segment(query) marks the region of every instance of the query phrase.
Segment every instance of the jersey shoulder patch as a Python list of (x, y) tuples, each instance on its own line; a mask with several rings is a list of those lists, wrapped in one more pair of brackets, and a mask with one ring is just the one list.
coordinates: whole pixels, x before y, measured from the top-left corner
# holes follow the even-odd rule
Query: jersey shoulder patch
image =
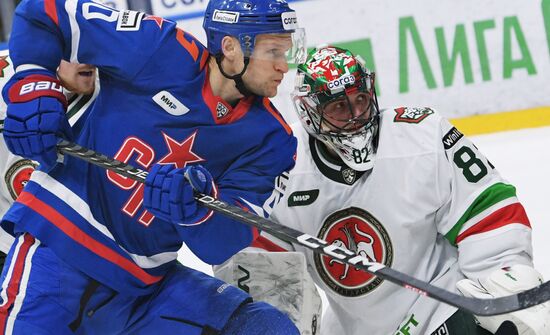
[(442, 140), (445, 150), (448, 150), (452, 148), (460, 139), (464, 137), (464, 136), (456, 127), (452, 127), (443, 137)]
[(394, 122), (398, 122), (411, 123), (415, 124), (421, 122), (429, 116), (435, 112), (430, 108), (417, 108), (405, 107), (401, 107), (394, 110), (396, 114), (394, 118)]

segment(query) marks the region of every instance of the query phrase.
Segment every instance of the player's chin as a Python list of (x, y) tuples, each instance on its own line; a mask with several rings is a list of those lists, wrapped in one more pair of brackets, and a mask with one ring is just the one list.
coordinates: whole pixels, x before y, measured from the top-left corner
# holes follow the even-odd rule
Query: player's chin
[(80, 85), (75, 93), (88, 95), (93, 93), (94, 87), (93, 85)]
[(265, 97), (272, 98), (276, 96), (278, 92), (278, 85), (276, 86), (271, 87), (266, 87), (261, 91), (263, 91), (262, 94), (258, 94)]
[(81, 94), (89, 95), (93, 93), (94, 89), (93, 85), (92, 87), (86, 88), (88, 89), (83, 90)]
[(82, 81), (77, 84), (71, 91), (78, 94), (83, 94), (87, 95), (93, 93), (94, 89), (95, 83), (94, 81), (88, 82), (87, 81), (85, 82)]

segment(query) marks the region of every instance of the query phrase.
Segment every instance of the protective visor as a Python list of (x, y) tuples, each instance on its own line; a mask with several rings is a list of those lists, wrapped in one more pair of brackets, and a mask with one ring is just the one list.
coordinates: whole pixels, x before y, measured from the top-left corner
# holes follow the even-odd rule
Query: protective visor
[(254, 46), (251, 54), (245, 51), (245, 55), (251, 58), (265, 61), (280, 62), (284, 61), (288, 64), (299, 64), (305, 61), (307, 55), (306, 40), (304, 28), (297, 28), (290, 32), (262, 33), (255, 36)]

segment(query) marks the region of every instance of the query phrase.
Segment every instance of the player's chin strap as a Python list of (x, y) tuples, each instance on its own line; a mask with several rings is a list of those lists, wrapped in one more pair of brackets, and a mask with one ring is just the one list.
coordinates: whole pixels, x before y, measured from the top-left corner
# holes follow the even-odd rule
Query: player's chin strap
[(218, 67), (223, 76), (227, 78), (235, 81), (236, 87), (240, 93), (246, 97), (253, 95), (253, 94), (246, 86), (242, 78), (248, 67), (250, 61), (250, 57), (244, 57), (244, 65), (243, 70), (239, 73), (234, 75), (230, 75), (225, 72), (222, 65), (223, 53), (218, 53), (215, 57)]
[[(327, 256), (376, 276), (412, 290), (418, 293), (459, 308), (476, 315), (487, 316), (503, 314), (535, 306), (550, 300), (550, 281), (536, 287), (523, 292), (503, 297), (484, 299), (463, 296), (441, 288), (379, 263), (369, 261), (366, 257), (345, 248), (337, 246), (319, 238), (309, 235), (246, 211), (240, 207), (232, 205), (208, 195), (197, 193), (193, 196), (199, 204), (221, 214), (265, 232), (287, 242), (301, 246), (321, 255)], [(148, 172), (65, 140), (60, 140), (57, 146), (59, 152), (67, 154), (112, 171), (136, 181), (144, 183)]]

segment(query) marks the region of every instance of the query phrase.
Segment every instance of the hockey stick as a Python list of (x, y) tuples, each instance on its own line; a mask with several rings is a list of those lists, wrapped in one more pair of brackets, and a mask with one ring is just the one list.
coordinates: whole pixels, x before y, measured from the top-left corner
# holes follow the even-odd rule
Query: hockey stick
[[(196, 193), (195, 198), (200, 204), (218, 213), (225, 215), (248, 225), (255, 227), (287, 242), (298, 244), (311, 250), (316, 253), (330, 257), (406, 288), (410, 289), (418, 293), (438, 300), (476, 315), (487, 316), (503, 314), (527, 308), (550, 300), (550, 281), (532, 289), (517, 294), (504, 297), (489, 299), (470, 298), (442, 289), (376, 262), (371, 262), (366, 258), (356, 253), (329, 243), (323, 240), (282, 225), (248, 212), (238, 207), (204, 194)], [(79, 158), (129, 178), (144, 183), (148, 172), (134, 167), (68, 141), (62, 140), (58, 145), (58, 151)]]

